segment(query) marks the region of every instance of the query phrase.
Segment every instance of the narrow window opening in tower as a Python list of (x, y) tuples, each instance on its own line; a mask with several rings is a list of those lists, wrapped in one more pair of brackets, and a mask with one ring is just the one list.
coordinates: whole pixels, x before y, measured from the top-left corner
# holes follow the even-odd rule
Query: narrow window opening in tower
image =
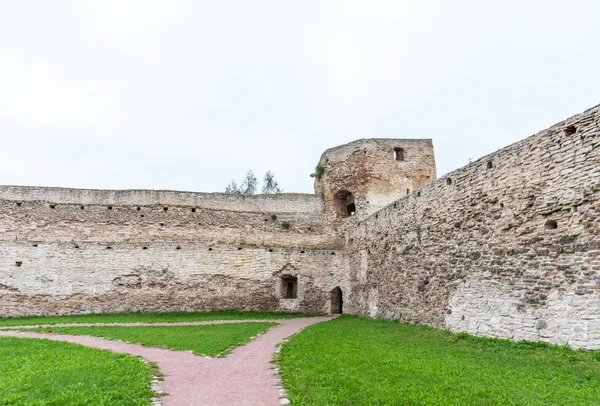
[(356, 207), (354, 197), (350, 192), (346, 190), (338, 191), (334, 196), (334, 208), (339, 217), (348, 217), (352, 216), (356, 214)]
[(285, 276), (281, 278), (282, 282), (282, 297), (288, 299), (293, 299), (297, 298), (297, 277), (291, 276)]
[(403, 148), (396, 147), (395, 149), (394, 147), (394, 159), (397, 161), (404, 161), (405, 159), (405, 152)]

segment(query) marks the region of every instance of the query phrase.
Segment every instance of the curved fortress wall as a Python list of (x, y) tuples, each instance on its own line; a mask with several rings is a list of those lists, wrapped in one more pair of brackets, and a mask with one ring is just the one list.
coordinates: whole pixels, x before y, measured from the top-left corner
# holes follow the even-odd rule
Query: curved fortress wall
[(520, 142), (498, 151), (419, 189), (353, 226), (348, 232), (347, 249), (350, 257), (352, 286), (346, 310), (373, 317), (393, 318), (482, 335), (515, 339), (539, 340), (585, 348), (600, 348), (600, 107), (595, 107)]
[(226, 308), (299, 311), (327, 313), (331, 305), (330, 291), (339, 285), (345, 289), (347, 261), (340, 236), (332, 233), (323, 225), (321, 200), (318, 196), (293, 194), (248, 196), (160, 191), (109, 191), (5, 186), (0, 189), (0, 315), (133, 311), (205, 310)]

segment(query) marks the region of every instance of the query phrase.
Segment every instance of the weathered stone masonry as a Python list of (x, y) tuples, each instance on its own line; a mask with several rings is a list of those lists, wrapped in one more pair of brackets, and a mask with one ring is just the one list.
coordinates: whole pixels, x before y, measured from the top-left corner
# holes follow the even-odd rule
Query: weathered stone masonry
[(324, 313), (337, 311), (432, 325), (485, 336), (538, 340), (586, 348), (600, 348), (600, 107), (596, 107), (436, 180), (432, 140), (377, 139), (361, 140), (325, 151), (319, 161), (314, 195), (292, 194), (247, 196), (165, 191), (112, 191), (6, 186), (0, 187), (0, 316), (35, 314), (135, 311), (201, 310), (236, 308)]
[[(330, 232), (323, 223), (320, 199), (310, 195), (246, 196), (158, 191), (106, 191), (51, 188), (1, 187), (0, 195), (0, 315), (132, 311), (206, 310), (228, 308), (297, 311), (327, 313), (330, 309), (330, 290), (343, 284), (347, 287), (347, 261), (341, 236)], [(286, 278), (294, 278), (296, 291), (295, 297), (286, 297), (282, 286)]]
[(481, 335), (518, 339), (540, 340), (586, 348), (600, 348), (600, 107), (595, 107), (522, 141), (481, 159), (417, 190), (356, 224), (349, 230), (347, 251), (350, 257), (352, 286), (346, 310), (376, 317), (392, 318)]

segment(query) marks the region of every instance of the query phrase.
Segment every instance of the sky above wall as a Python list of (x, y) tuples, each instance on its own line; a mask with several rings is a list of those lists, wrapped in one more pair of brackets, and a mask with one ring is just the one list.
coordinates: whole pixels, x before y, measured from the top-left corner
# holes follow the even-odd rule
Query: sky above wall
[(411, 1), (310, 1), (224, 1), (120, 1), (4, 1), (0, 6), (0, 184), (113, 189), (168, 189), (212, 192), (222, 191), (232, 178), (241, 179), (249, 167), (260, 176), (270, 168), (286, 192), (312, 192), (313, 180), (309, 177), (324, 149), (362, 138), (433, 138), (439, 176), (600, 103), (600, 2), (595, 0)]

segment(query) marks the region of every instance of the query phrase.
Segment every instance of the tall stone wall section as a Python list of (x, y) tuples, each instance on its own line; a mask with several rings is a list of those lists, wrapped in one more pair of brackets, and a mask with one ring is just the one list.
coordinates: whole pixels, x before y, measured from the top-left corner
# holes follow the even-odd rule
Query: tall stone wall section
[[(209, 244), (194, 242), (175, 243), (163, 242), (109, 244), (90, 242), (77, 244), (52, 242), (36, 244), (7, 242), (0, 245), (0, 309), (3, 316), (138, 311), (179, 311), (223, 309), (297, 311), (316, 313), (328, 313), (330, 304), (329, 293), (336, 286), (347, 285), (347, 257), (341, 251), (259, 247), (225, 244)], [(298, 280), (297, 297), (289, 299), (284, 296), (281, 276), (293, 276)]]
[[(347, 263), (342, 238), (323, 224), (321, 199), (317, 196), (293, 194), (248, 196), (160, 191), (110, 191), (0, 186), (0, 316), (13, 315), (122, 311), (204, 310), (228, 308), (297, 311), (324, 313), (328, 311), (330, 290), (345, 283)], [(283, 298), (282, 276), (297, 278), (297, 298)]]
[(351, 290), (346, 309), (351, 312), (373, 317), (392, 318), (481, 335), (514, 339), (538, 340), (586, 348), (600, 348), (600, 107), (595, 107), (520, 142), (498, 151), (417, 190), (362, 221), (351, 220), (347, 241), (351, 267)]

